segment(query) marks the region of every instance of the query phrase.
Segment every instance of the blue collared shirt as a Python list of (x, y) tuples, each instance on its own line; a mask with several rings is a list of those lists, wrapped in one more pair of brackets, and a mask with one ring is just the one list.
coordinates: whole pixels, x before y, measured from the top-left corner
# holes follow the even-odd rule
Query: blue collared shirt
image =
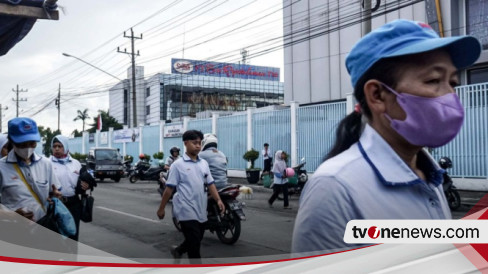
[(31, 159), (31, 163), (28, 165), (18, 160), (13, 150), (11, 150), (8, 155), (0, 160), (0, 192), (2, 196), (2, 204), (14, 211), (20, 208), (23, 208), (34, 213), (34, 221), (38, 220), (45, 215), (45, 211), (39, 203), (33, 196), (22, 180), (22, 178), (15, 169), (14, 164), (17, 163), (27, 182), (35, 192), (45, 207), (47, 200), (54, 184), (58, 189), (61, 187), (56, 177), (50, 160), (34, 153)]
[(196, 161), (194, 161), (185, 153), (171, 165), (171, 172), (166, 183), (168, 186), (175, 187), (177, 191), (173, 198), (173, 214), (179, 221), (196, 220), (202, 223), (207, 221), (207, 215), (206, 211), (207, 207), (207, 193), (205, 190), (205, 184), (209, 185), (214, 183), (214, 180), (209, 169), (208, 163), (204, 160), (198, 157)]
[(352, 248), (356, 246), (346, 244), (343, 240), (346, 225), (349, 220), (360, 219), (450, 219), (451, 215), (442, 187), (443, 171), (431, 157), (428, 153), (422, 150), (418, 155), (418, 166), (425, 173), (426, 181), (421, 180), (374, 129), (367, 124), (359, 142), (351, 146), (348, 150), (325, 162), (319, 167), (305, 187), (300, 198), (299, 210), (295, 222), (292, 244), (292, 252), (324, 251), (329, 252)]

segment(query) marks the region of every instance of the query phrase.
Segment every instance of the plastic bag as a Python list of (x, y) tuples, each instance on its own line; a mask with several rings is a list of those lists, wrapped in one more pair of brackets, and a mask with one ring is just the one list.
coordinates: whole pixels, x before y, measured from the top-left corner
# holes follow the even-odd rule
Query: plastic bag
[(60, 200), (56, 198), (52, 198), (52, 199), (54, 206), (54, 215), (56, 219), (57, 224), (59, 228), (59, 233), (63, 235), (64, 236), (72, 236), (76, 234), (76, 227), (73, 216), (72, 216), (70, 212), (66, 207)]

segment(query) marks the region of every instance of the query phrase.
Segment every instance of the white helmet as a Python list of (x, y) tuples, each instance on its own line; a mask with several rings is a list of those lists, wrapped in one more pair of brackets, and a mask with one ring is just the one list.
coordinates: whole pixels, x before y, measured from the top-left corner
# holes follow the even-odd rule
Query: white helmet
[(202, 141), (202, 146), (203, 150), (210, 144), (214, 143), (217, 148), (218, 140), (215, 134), (209, 133), (206, 134), (204, 134), (204, 137)]

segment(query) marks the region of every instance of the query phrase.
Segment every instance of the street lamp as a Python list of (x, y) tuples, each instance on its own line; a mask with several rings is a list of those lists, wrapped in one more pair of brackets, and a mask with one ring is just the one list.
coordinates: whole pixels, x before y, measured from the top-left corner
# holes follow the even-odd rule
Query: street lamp
[(102, 69), (91, 64), (77, 57), (66, 53), (62, 53), (63, 56), (70, 57), (74, 58), (90, 66), (107, 74), (120, 81), (122, 81), (123, 80), (106, 71), (102, 70)]
[[(94, 68), (107, 74), (120, 81), (124, 81), (123, 80), (104, 70), (89, 63), (77, 57), (66, 53), (62, 53), (63, 56), (67, 57), (71, 57), (76, 59)], [(128, 118), (127, 121), (130, 128), (130, 117), (129, 113), (127, 114)], [(130, 107), (128, 107), (128, 112), (130, 111)]]

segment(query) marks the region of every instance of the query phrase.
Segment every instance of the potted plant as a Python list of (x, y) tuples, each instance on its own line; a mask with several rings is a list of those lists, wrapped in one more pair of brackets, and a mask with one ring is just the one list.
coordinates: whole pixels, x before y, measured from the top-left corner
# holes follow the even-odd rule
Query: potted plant
[(259, 180), (260, 170), (262, 169), (258, 168), (254, 168), (254, 166), (255, 160), (259, 158), (259, 152), (253, 149), (246, 151), (242, 158), (249, 162), (250, 162), (250, 168), (246, 168), (246, 175), (247, 179), (250, 184), (256, 184)]

